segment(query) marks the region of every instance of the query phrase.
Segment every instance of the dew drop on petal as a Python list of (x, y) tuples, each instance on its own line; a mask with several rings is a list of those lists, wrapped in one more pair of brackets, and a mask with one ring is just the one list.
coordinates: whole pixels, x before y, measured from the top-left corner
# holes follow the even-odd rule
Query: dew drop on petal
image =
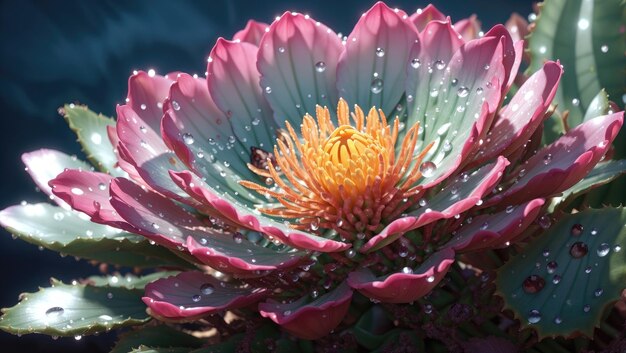
[(579, 224), (573, 224), (570, 230), (570, 235), (577, 237), (581, 235), (584, 229), (583, 225)]
[(506, 207), (505, 212), (508, 214), (512, 213), (514, 211), (515, 207), (512, 205), (510, 205)]
[(161, 228), (160, 227), (157, 223), (152, 223), (152, 228), (157, 229)]
[(522, 287), (525, 292), (531, 294), (537, 293), (543, 289), (545, 285), (545, 281), (544, 278), (538, 275), (529, 275), (523, 282)]
[(433, 97), (433, 98), (438, 96), (439, 94), (439, 90), (436, 88), (432, 88), (430, 92), (430, 96)]
[(419, 170), (422, 174), (423, 176), (427, 178), (432, 176), (435, 172), (437, 168), (436, 164), (430, 161), (426, 161), (420, 165)]
[(318, 61), (315, 65), (315, 70), (320, 73), (324, 72), (326, 69), (326, 63), (323, 61)]
[(570, 248), (569, 252), (572, 257), (576, 258), (580, 258), (584, 256), (588, 253), (588, 247), (586, 243), (582, 242), (575, 242)]
[(58, 317), (64, 313), (64, 309), (62, 307), (54, 306), (56, 307), (52, 307), (46, 310), (45, 315), (48, 317)]
[(283, 47), (279, 47), (278, 50), (279, 53), (284, 53), (285, 52), (285, 48)]
[(413, 272), (412, 268), (408, 267), (403, 267), (402, 269), (402, 273), (407, 274), (412, 274)]
[(544, 165), (548, 165), (551, 161), (552, 160), (552, 156), (549, 152), (548, 154), (544, 155), (543, 159), (543, 163)]
[(461, 86), (457, 91), (457, 95), (462, 98), (465, 97), (467, 97), (469, 93), (469, 89), (467, 87), (463, 86)]
[(597, 250), (597, 255), (600, 257), (604, 257), (609, 254), (610, 250), (610, 248), (609, 244), (605, 243), (601, 243), (603, 244), (600, 244)]
[(289, 310), (287, 310), (283, 312), (283, 315), (286, 316), (290, 316), (292, 312)]
[(180, 111), (180, 105), (177, 101), (173, 100), (171, 103), (172, 106), (174, 110), (178, 111), (179, 109)]
[(446, 67), (446, 63), (445, 62), (441, 60), (438, 60), (434, 62), (435, 66), (438, 70), (442, 70)]
[(375, 94), (378, 94), (382, 92), (384, 83), (382, 79), (377, 77), (378, 78), (374, 78), (371, 83), (371, 92)]
[(431, 283), (434, 282), (435, 278), (434, 276), (430, 276), (428, 277), (427, 278), (427, 282)]
[(71, 189), (71, 192), (76, 195), (83, 195), (84, 193), (84, 191), (82, 189), (74, 187), (74, 188)]
[(213, 293), (215, 289), (213, 285), (208, 283), (206, 283), (201, 285), (200, 290), (203, 295), (209, 295)]
[(535, 324), (539, 322), (540, 322), (541, 318), (542, 317), (540, 312), (538, 310), (534, 309), (532, 310), (530, 310), (528, 317), (528, 322), (531, 324)]
[(102, 183), (99, 183), (98, 186), (99, 190), (103, 190), (102, 191), (106, 190), (106, 184)]
[(196, 294), (197, 295), (193, 295), (192, 298), (191, 298), (193, 302), (199, 302), (201, 298), (201, 296)]
[(411, 66), (415, 69), (419, 68), (421, 65), (421, 63), (419, 59), (417, 58), (415, 58), (411, 60)]
[(195, 141), (195, 140), (192, 134), (188, 133), (184, 133), (182, 136), (185, 143), (185, 144), (190, 145), (194, 143)]
[(379, 48), (376, 49), (376, 56), (379, 57), (384, 57), (385, 53), (384, 49), (379, 47)]

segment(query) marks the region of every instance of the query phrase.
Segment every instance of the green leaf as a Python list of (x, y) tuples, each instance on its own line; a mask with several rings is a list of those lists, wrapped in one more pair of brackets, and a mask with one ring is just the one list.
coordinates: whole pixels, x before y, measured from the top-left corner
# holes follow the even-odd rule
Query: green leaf
[(79, 284), (69, 285), (52, 279), (51, 287), (41, 289), (35, 293), (27, 293), (20, 296), (21, 301), (13, 307), (2, 309), (3, 315), (0, 319), (0, 329), (13, 334), (41, 333), (56, 336), (68, 336), (87, 335), (127, 326), (142, 324), (150, 319), (146, 313), (145, 306), (141, 299), (143, 292), (139, 290), (131, 290), (123, 288), (97, 287)]
[(160, 271), (162, 272), (157, 272), (143, 276), (135, 276), (131, 274), (121, 275), (94, 276), (88, 278), (89, 284), (97, 286), (123, 287), (129, 289), (143, 289), (145, 285), (158, 279), (176, 275), (180, 271)]
[(235, 352), (237, 348), (245, 336), (244, 334), (237, 334), (229, 337), (227, 341), (196, 350), (195, 350), (190, 353), (228, 353)]
[(191, 349), (187, 347), (174, 347), (170, 348), (160, 347), (149, 347), (143, 345), (129, 352), (132, 353), (188, 353), (192, 350)]
[(596, 95), (589, 105), (587, 109), (583, 118), (583, 122), (588, 121), (596, 117), (608, 114), (610, 108), (609, 103), (609, 98), (605, 90), (603, 89)]
[(144, 237), (119, 230), (111, 227), (90, 222), (78, 213), (45, 203), (12, 206), (0, 212), (0, 222), (9, 232), (23, 240), (50, 250), (59, 252), (63, 255), (69, 255), (124, 266), (150, 267), (166, 265), (190, 267), (188, 263), (163, 247), (151, 245)]
[(126, 353), (142, 346), (151, 347), (187, 347), (187, 352), (192, 348), (197, 348), (201, 346), (204, 341), (200, 339), (170, 327), (165, 325), (158, 326), (141, 327), (123, 334), (110, 353)]
[(498, 290), (505, 300), (506, 304), (524, 324), (528, 324), (535, 328), (541, 337), (550, 336), (571, 336), (578, 332), (593, 338), (593, 327), (598, 325), (606, 307), (618, 299), (626, 284), (626, 258), (622, 249), (626, 244), (626, 208), (605, 208), (603, 209), (590, 209), (574, 214), (564, 215), (561, 220), (534, 240), (518, 255), (507, 262), (499, 271), (496, 282)]
[(357, 342), (362, 346), (371, 351), (380, 347), (390, 336), (395, 335), (400, 331), (400, 329), (388, 330), (391, 325), (390, 320), (386, 317), (386, 313), (378, 306), (372, 306), (372, 308), (362, 315), (358, 322), (353, 326), (352, 331)]
[(113, 147), (108, 137), (107, 130), (107, 126), (114, 126), (115, 122), (112, 118), (106, 117), (100, 114), (96, 114), (85, 106), (70, 104), (63, 107), (64, 116), (70, 127), (76, 134), (85, 154), (92, 164), (102, 171), (107, 172), (115, 176), (123, 176), (125, 173), (120, 169), (115, 167), (117, 160)]
[(551, 212), (568, 204), (580, 195), (587, 193), (593, 189), (610, 182), (625, 173), (626, 173), (626, 160), (610, 160), (610, 161), (597, 164), (586, 177), (570, 188), (564, 191), (560, 197), (553, 198), (550, 208)]
[(605, 89), (608, 96), (618, 100), (624, 93), (624, 84), (626, 77), (624, 54), (626, 47), (626, 33), (619, 31), (626, 19), (625, 3), (621, 0), (546, 0), (543, 4), (529, 41), (529, 47), (531, 62), (527, 72), (535, 72), (542, 66), (545, 60), (559, 59), (565, 70), (555, 100), (561, 112), (569, 110), (568, 123), (570, 127), (578, 126), (583, 120), (584, 114), (592, 104), (596, 95), (601, 89)]

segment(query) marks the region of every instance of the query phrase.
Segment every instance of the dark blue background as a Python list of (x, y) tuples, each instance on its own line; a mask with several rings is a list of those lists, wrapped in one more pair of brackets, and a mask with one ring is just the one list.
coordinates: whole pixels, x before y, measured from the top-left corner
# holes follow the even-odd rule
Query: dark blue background
[[(123, 102), (126, 94), (127, 79), (132, 70), (154, 68), (160, 73), (175, 71), (204, 74), (206, 57), (218, 36), (229, 38), (251, 18), (267, 22), (287, 10), (308, 13), (314, 18), (347, 35), (362, 13), (372, 5), (374, 1), (340, 0), (295, 1), (206, 0), (202, 1), (98, 1), (94, 0), (54, 1), (15, 0), (0, 2), (0, 154), (0, 209), (23, 201), (42, 202), (46, 197), (36, 191), (19, 158), (22, 153), (44, 147), (59, 149), (67, 153), (81, 155), (74, 136), (56, 110), (66, 102), (80, 102), (99, 112), (111, 115), (117, 103)], [(97, 273), (97, 269), (84, 261), (77, 262), (72, 257), (60, 258), (57, 254), (20, 241), (13, 241), (8, 233), (0, 230), (0, 268), (1, 274), (0, 307), (14, 306), (19, 293), (36, 291), (38, 286), (46, 286), (51, 276), (67, 281)], [(29, 335), (19, 338), (0, 331), (0, 352), (92, 352), (107, 351), (115, 338), (112, 333), (75, 341), (72, 337), (55, 340), (45, 336)], [(482, 0), (464, 1), (433, 1), (437, 7), (455, 21), (476, 13), (486, 29), (497, 23), (504, 23), (513, 11), (526, 15), (531, 12), (531, 0), (504, 1)], [(427, 2), (393, 0), (388, 2), (389, 6), (402, 8), (409, 13), (426, 6)]]

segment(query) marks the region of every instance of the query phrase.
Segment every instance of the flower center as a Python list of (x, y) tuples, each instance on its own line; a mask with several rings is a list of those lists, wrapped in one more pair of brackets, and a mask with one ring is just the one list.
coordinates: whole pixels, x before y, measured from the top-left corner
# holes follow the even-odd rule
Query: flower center
[(390, 220), (395, 218), (413, 203), (407, 200), (419, 197), (422, 189), (415, 184), (421, 177), (419, 166), (424, 156), (432, 144), (415, 157), (414, 152), (418, 135), (418, 124), (413, 125), (407, 132), (397, 153), (396, 149), (399, 133), (399, 118), (394, 119), (393, 126), (389, 125), (383, 112), (372, 107), (367, 115), (357, 105), (351, 114), (347, 104), (342, 98), (337, 107), (338, 128), (332, 123), (329, 109), (317, 106), (315, 120), (308, 113), (303, 119), (300, 138), (295, 132), (291, 125), (287, 122), (287, 132), (282, 134), (274, 150), (275, 161), (268, 159), (266, 169), (248, 165), (256, 174), (275, 181), (274, 187), (269, 188), (247, 181), (240, 182), (244, 186), (277, 199), (278, 203), (264, 206), (259, 209), (263, 213), (297, 220), (296, 228), (316, 231), (321, 228), (337, 230), (344, 239), (363, 238), (379, 230)]

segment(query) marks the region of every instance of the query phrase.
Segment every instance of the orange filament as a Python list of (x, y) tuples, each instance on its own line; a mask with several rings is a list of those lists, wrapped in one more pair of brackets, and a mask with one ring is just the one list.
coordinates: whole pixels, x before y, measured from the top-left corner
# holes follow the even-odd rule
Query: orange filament
[(328, 108), (316, 107), (316, 120), (307, 114), (302, 121), (300, 139), (289, 123), (274, 149), (275, 164), (268, 158), (268, 169), (262, 169), (249, 165), (250, 169), (260, 176), (274, 179), (276, 188), (268, 188), (249, 181), (242, 181), (241, 185), (276, 199), (280, 203), (258, 209), (265, 214), (298, 220), (295, 228), (315, 231), (319, 228), (336, 229), (344, 238), (351, 239), (368, 235), (379, 230), (384, 224), (393, 219), (411, 205), (408, 199), (415, 200), (421, 193), (421, 187), (414, 184), (421, 178), (419, 165), (432, 144), (428, 145), (419, 155), (413, 156), (418, 139), (418, 124), (413, 125), (406, 133), (399, 152), (395, 152), (399, 129), (399, 118), (394, 119), (393, 126), (389, 125), (383, 112), (372, 107), (366, 117), (359, 106), (355, 106), (354, 112), (350, 113), (347, 103), (341, 98), (337, 110), (338, 128), (333, 125)]

